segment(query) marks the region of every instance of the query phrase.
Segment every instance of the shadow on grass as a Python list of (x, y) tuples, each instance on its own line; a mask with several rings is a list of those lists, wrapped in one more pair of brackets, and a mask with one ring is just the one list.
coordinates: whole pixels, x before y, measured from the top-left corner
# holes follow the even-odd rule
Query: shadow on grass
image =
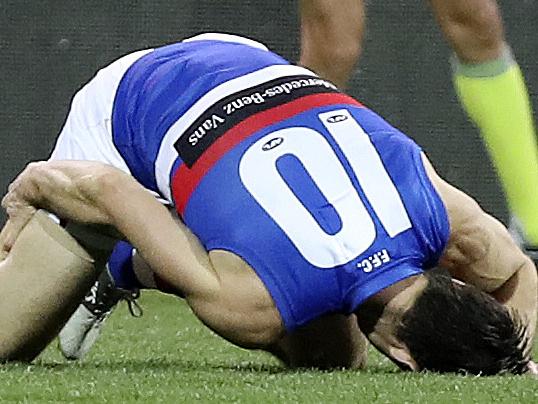
[(238, 364), (216, 363), (212, 363), (200, 361), (178, 360), (171, 360), (164, 358), (153, 358), (148, 360), (125, 359), (119, 359), (84, 361), (77, 362), (73, 361), (58, 362), (44, 361), (37, 361), (31, 364), (25, 363), (8, 363), (0, 365), (0, 370), (4, 371), (13, 370), (35, 371), (44, 370), (69, 371), (72, 370), (92, 370), (105, 369), (115, 371), (122, 371), (127, 370), (131, 373), (140, 372), (147, 372), (148, 370), (163, 371), (204, 371), (208, 370), (212, 371), (217, 370), (266, 373), (271, 374), (285, 372), (289, 370), (277, 364), (265, 364), (249, 362), (245, 362)]
[(237, 363), (197, 361), (185, 360), (174, 360), (162, 358), (136, 359), (117, 359), (78, 361), (61, 361), (55, 362), (38, 360), (32, 364), (20, 363), (4, 364), (0, 366), (0, 371), (14, 370), (32, 372), (49, 371), (68, 372), (74, 370), (95, 370), (104, 369), (111, 371), (134, 373), (144, 373), (150, 371), (202, 372), (211, 371), (265, 374), (269, 375), (282, 374), (296, 374), (312, 372), (326, 373), (339, 372), (354, 372), (368, 374), (387, 375), (407, 373), (391, 367), (372, 365), (363, 370), (338, 369), (324, 370), (309, 368), (288, 368), (278, 363), (274, 364), (250, 362), (249, 361)]

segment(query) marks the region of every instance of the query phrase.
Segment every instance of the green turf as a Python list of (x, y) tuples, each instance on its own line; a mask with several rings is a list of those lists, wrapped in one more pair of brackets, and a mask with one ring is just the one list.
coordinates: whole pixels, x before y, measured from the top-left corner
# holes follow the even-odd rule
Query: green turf
[(6, 365), (0, 368), (0, 402), (85, 402), (106, 403), (145, 402), (149, 403), (168, 402), (218, 402), (277, 403), (285, 402), (328, 403), (356, 402), (363, 403), (489, 403), (493, 402), (516, 403), (538, 403), (538, 381), (529, 377), (494, 377), (482, 378), (446, 375), (401, 373), (390, 362), (371, 351), (368, 370), (360, 372), (348, 371), (321, 372), (317, 371), (289, 371), (267, 354), (239, 349), (215, 336), (200, 324), (181, 301), (157, 294), (147, 293), (141, 300), (145, 313), (143, 319), (132, 319), (123, 305), (116, 311), (105, 328), (102, 338), (85, 360), (79, 363), (71, 363), (64, 360), (53, 343), (33, 365)]

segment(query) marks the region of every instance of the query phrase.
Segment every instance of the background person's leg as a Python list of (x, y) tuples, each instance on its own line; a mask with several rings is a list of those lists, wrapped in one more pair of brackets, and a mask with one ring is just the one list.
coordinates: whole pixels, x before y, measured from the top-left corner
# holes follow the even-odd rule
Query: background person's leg
[(363, 0), (300, 0), (301, 33), (301, 53), (299, 63), (311, 69), (321, 76), (331, 81), (339, 87), (344, 89), (353, 70), (361, 51), (365, 25), (365, 8)]
[(21, 232), (9, 254), (0, 264), (0, 349), (0, 361), (30, 361), (36, 357), (57, 334), (59, 330), (75, 309), (89, 287), (95, 280), (98, 274), (90, 256), (67, 232), (53, 221), (42, 211), (38, 211)]
[(521, 72), (505, 40), (502, 18), (497, 3), (493, 0), (429, 0), (443, 34), (455, 52), (454, 65), (454, 83), (461, 103), (468, 115), (478, 127), (487, 146), (505, 191), (509, 207), (512, 213), (521, 223), (527, 244), (538, 245), (538, 214), (536, 209), (538, 198), (538, 150), (527, 89)]

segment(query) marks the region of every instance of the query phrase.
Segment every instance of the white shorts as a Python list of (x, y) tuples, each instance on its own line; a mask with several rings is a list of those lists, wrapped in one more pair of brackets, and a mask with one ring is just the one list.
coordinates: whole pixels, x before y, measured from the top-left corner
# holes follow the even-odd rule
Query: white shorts
[[(152, 51), (154, 49), (145, 49), (123, 56), (101, 70), (83, 87), (77, 92), (73, 98), (67, 119), (60, 133), (49, 160), (76, 160), (97, 161), (109, 164), (130, 174), (130, 170), (114, 145), (112, 138), (111, 118), (114, 98), (121, 79), (129, 67), (142, 56)], [(229, 34), (213, 33), (205, 33), (183, 40), (187, 42), (199, 40), (217, 40), (242, 43), (266, 50), (265, 45), (249, 39)]]
[(49, 160), (76, 160), (97, 161), (109, 164), (128, 173), (131, 173), (124, 160), (113, 144), (111, 122), (112, 111), (114, 98), (121, 79), (128, 68), (138, 59), (153, 49), (147, 49), (132, 53), (122, 57), (106, 67), (98, 71), (96, 75), (83, 87), (73, 97), (69, 113)]
[[(96, 161), (108, 164), (131, 174), (127, 165), (113, 143), (111, 121), (114, 98), (121, 79), (126, 71), (137, 59), (151, 51), (151, 48), (123, 56), (104, 68), (98, 71), (95, 76), (74, 95), (66, 121), (59, 135), (49, 160), (75, 160)], [(98, 248), (111, 248), (115, 241), (109, 246), (110, 240), (89, 227), (80, 226), (69, 230), (77, 232), (77, 238), (82, 239), (87, 243), (97, 246), (96, 240), (101, 240)], [(55, 214), (49, 213), (50, 218), (59, 224), (59, 219)]]

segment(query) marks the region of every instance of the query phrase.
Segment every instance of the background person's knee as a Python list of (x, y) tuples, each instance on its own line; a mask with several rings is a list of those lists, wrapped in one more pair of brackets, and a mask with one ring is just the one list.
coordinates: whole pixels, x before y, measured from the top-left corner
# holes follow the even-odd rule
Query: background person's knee
[(445, 37), (460, 60), (469, 63), (479, 63), (493, 60), (500, 56), (504, 46), (504, 31), (501, 13), (496, 2), (492, 0), (432, 0), (431, 2), (434, 13), (441, 29)]

